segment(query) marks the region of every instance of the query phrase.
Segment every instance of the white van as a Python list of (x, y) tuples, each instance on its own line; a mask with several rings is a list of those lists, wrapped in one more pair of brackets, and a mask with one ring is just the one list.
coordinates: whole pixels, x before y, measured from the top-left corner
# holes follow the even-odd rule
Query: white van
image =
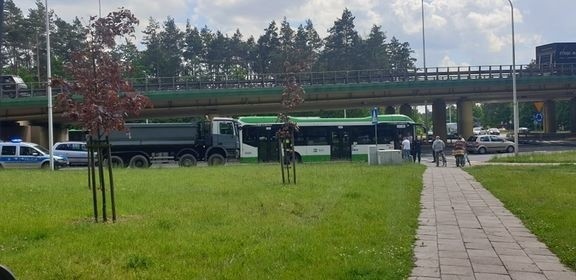
[[(49, 151), (37, 144), (24, 142), (18, 139), (7, 142), (0, 142), (0, 168), (50, 168), (50, 160)], [(53, 156), (54, 160), (54, 167), (57, 169), (68, 165), (68, 161), (65, 157), (57, 156)]]
[(89, 159), (89, 155), (86, 143), (79, 141), (70, 141), (68, 142), (59, 142), (55, 143), (53, 147), (53, 151), (54, 155), (62, 156), (68, 159), (70, 166), (74, 165), (75, 166), (83, 166), (88, 165)]

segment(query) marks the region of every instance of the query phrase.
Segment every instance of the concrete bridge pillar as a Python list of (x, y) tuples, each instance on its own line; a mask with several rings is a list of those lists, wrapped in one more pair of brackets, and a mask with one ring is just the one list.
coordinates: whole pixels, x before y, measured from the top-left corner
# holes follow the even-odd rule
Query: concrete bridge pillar
[(557, 127), (556, 118), (555, 101), (553, 100), (548, 100), (544, 102), (543, 117), (543, 123), (544, 133), (555, 133)]
[(570, 109), (569, 128), (571, 132), (575, 133), (576, 131), (576, 98), (572, 98), (569, 102), (570, 102)]
[(30, 138), (29, 142), (32, 142), (40, 145), (44, 147), (48, 148), (48, 131), (47, 127), (35, 125), (28, 126), (28, 129), (27, 129), (30, 133)]
[(413, 112), (412, 107), (408, 104), (402, 104), (400, 107), (400, 114), (407, 115), (405, 116), (413, 117)]
[(458, 102), (457, 106), (458, 122), (458, 134), (466, 139), (473, 134), (473, 102), (463, 99)]
[[(30, 137), (28, 141), (31, 142), (36, 143), (44, 147), (49, 148), (49, 131), (47, 123), (36, 123), (29, 126), (28, 130), (30, 131)], [(67, 130), (64, 126), (60, 124), (54, 123), (53, 126), (53, 138), (54, 143), (62, 141), (67, 141)]]
[(394, 106), (386, 106), (384, 112), (384, 114), (396, 114), (396, 110)]
[(433, 130), (434, 136), (439, 135), (445, 142), (447, 138), (446, 119), (446, 102), (441, 99), (435, 99), (432, 104), (432, 114)]

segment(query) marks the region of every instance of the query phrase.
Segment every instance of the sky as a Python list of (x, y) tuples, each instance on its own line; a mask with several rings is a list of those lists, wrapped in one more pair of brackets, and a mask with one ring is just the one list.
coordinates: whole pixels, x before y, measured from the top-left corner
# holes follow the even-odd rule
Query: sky
[[(285, 17), (294, 29), (310, 19), (321, 36), (325, 37), (328, 30), (347, 7), (355, 17), (356, 30), (365, 39), (373, 25), (379, 25), (389, 38), (395, 37), (402, 42), (408, 42), (413, 50), (417, 68), (423, 66), (425, 57), (427, 67), (512, 65), (512, 32), (510, 4), (508, 0), (285, 0), (78, 0), (47, 0), (49, 9), (54, 11), (60, 18), (70, 21), (76, 16), (86, 23), (90, 15), (98, 15), (100, 7), (103, 15), (122, 7), (129, 9), (141, 20), (137, 39), (142, 37), (141, 31), (147, 26), (150, 16), (161, 23), (171, 16), (183, 31), (187, 20), (193, 25), (199, 27), (207, 26), (213, 31), (217, 30), (230, 35), (238, 28), (246, 38), (250, 35), (259, 36), (273, 19), (278, 23)], [(511, 0), (514, 6), (514, 20), (516, 64), (529, 64), (535, 57), (535, 47), (549, 43), (576, 41), (576, 23), (573, 18), (576, 7), (576, 0)], [(36, 0), (13, 0), (26, 16), (29, 8), (34, 8)], [(424, 11), (424, 17), (422, 22), (422, 7)]]

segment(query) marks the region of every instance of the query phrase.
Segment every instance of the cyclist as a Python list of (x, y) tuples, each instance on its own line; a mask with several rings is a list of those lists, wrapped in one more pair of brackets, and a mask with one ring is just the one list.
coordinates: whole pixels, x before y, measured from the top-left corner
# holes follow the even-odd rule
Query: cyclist
[(438, 136), (436, 136), (434, 141), (432, 145), (432, 149), (436, 156), (436, 165), (438, 168), (439, 164), (441, 158), (444, 166), (446, 165), (446, 159), (444, 154), (445, 144), (443, 140)]

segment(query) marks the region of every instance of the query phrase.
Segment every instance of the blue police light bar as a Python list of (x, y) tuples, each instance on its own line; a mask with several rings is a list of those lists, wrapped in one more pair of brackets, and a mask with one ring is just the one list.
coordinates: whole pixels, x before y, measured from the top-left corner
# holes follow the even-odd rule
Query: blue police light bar
[(11, 139), (10, 142), (15, 143), (21, 143), (22, 141), (22, 139), (18, 138), (14, 138), (16, 139)]

